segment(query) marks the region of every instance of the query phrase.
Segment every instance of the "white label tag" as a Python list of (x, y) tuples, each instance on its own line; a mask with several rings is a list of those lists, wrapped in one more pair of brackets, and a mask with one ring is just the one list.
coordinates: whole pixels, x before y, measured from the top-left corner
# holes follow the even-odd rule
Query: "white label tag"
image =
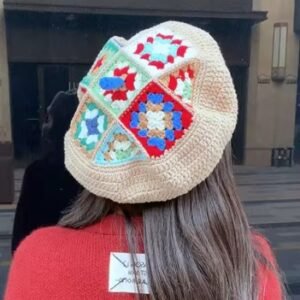
[[(145, 254), (135, 254), (135, 262), (132, 261), (132, 257), (130, 253), (123, 253), (111, 252), (110, 255), (109, 278), (109, 292), (116, 293), (138, 293), (138, 291), (142, 294), (149, 294), (148, 279), (146, 267), (146, 263)], [(134, 268), (136, 272), (136, 278), (134, 272)]]

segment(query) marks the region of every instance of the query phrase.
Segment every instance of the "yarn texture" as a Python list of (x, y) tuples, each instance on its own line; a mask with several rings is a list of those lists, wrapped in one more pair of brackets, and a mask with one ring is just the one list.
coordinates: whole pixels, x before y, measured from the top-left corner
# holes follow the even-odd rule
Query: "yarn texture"
[(181, 22), (169, 21), (138, 33), (127, 41), (118, 37), (111, 38), (103, 47), (87, 75), (81, 81), (78, 89), (79, 105), (65, 138), (65, 166), (83, 187), (96, 195), (107, 198), (119, 203), (140, 203), (166, 201), (186, 193), (207, 178), (219, 162), (226, 146), (230, 141), (237, 122), (237, 98), (230, 74), (217, 43), (208, 33), (196, 27)]

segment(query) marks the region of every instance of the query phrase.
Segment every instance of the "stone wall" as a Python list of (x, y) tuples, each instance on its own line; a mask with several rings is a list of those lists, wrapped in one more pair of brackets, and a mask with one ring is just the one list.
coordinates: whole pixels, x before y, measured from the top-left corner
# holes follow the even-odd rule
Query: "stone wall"
[[(289, 147), (293, 147), (294, 143), (295, 119), (296, 100), (299, 51), (299, 40), (294, 31), (294, 0), (254, 0), (253, 5), (253, 10), (268, 11), (268, 20), (253, 27), (252, 31), (251, 50), (251, 55), (249, 75), (246, 126), (245, 165), (269, 166), (271, 163), (272, 148)], [(271, 78), (271, 73), (273, 49), (273, 33), (274, 23), (281, 22), (288, 23), (287, 53), (286, 80), (280, 83), (273, 82)]]

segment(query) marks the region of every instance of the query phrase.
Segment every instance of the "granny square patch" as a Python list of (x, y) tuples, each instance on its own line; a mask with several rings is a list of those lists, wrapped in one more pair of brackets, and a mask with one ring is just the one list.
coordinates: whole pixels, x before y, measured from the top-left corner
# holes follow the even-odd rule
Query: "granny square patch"
[(117, 123), (110, 130), (110, 131), (101, 143), (100, 147), (96, 154), (95, 159), (95, 163), (99, 165), (109, 165), (114, 164), (119, 165), (127, 163), (131, 161), (144, 160), (148, 157), (145, 154), (145, 150), (137, 143), (130, 133), (125, 130), (121, 125)]
[(91, 154), (100, 140), (103, 134), (107, 128), (109, 121), (109, 117), (94, 103), (92, 99), (88, 97), (86, 101), (81, 105), (80, 111), (77, 115), (77, 119), (73, 122), (73, 126), (75, 126), (75, 130), (74, 137), (79, 146), (85, 150), (89, 154)]
[(165, 151), (172, 148), (177, 140), (181, 138), (184, 134), (184, 131), (188, 129), (192, 122), (192, 113), (176, 100), (166, 91), (155, 82), (151, 82), (136, 98), (134, 102), (130, 106), (120, 117), (121, 122), (131, 131), (141, 143), (151, 157), (158, 157), (164, 154)]
[(125, 47), (124, 46), (124, 51), (130, 55), (136, 60), (144, 66), (146, 71), (150, 73), (154, 77), (171, 68), (176, 64), (181, 62), (194, 56), (194, 52), (193, 48), (189, 42), (176, 35), (169, 30), (161, 30), (159, 31), (154, 31), (150, 32), (136, 42), (134, 42)]
[(199, 62), (192, 62), (183, 65), (179, 67), (173, 72), (166, 75), (161, 78), (161, 82), (166, 86), (181, 100), (186, 104), (191, 105), (193, 104), (191, 102), (193, 94), (194, 82), (197, 76), (199, 69)]
[(118, 52), (120, 48), (115, 38), (113, 37), (108, 40), (98, 55), (89, 73), (93, 75), (97, 74), (103, 66), (105, 62), (112, 58), (112, 56)]
[(116, 40), (117, 39), (113, 37), (108, 40), (98, 55), (94, 63), (88, 73), (81, 81), (79, 85), (78, 92), (78, 96), (81, 100), (81, 98), (87, 91), (87, 87), (91, 84), (93, 80), (101, 71), (104, 67), (119, 50), (120, 48)]
[(102, 73), (93, 84), (92, 91), (95, 96), (114, 116), (118, 117), (129, 105), (140, 90), (149, 82), (149, 78), (140, 68), (130, 61), (130, 59), (125, 56), (120, 54), (112, 63), (106, 71), (107, 72)]

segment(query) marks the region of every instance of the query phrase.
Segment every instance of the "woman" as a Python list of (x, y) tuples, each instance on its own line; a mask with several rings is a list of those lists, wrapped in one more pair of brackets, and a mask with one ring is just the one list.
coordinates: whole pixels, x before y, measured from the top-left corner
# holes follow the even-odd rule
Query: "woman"
[(99, 54), (93, 66), (79, 87), (80, 104), (65, 138), (66, 166), (71, 173), (86, 189), (60, 222), (60, 226), (37, 231), (25, 240), (15, 255), (11, 269), (6, 293), (5, 300), (31, 299), (164, 299), (187, 300), (195, 299), (210, 300), (275, 300), (284, 299), (276, 264), (269, 246), (263, 237), (251, 231), (236, 190), (231, 167), (230, 141), (237, 121), (237, 101), (232, 82), (217, 44), (208, 33), (187, 24), (176, 22), (166, 22), (137, 34), (127, 42), (119, 38), (110, 39)]
[(44, 153), (42, 158), (31, 163), (26, 169), (24, 176), (21, 192), (16, 211), (14, 223), (12, 242), (12, 252), (14, 252), (22, 240), (34, 230), (45, 226), (56, 225), (60, 218), (62, 211), (66, 209), (79, 192), (79, 185), (64, 167), (64, 146), (63, 144), (64, 136), (69, 127), (70, 122), (78, 104), (78, 99), (75, 93), (67, 92), (59, 92), (54, 98), (47, 110), (47, 119), (43, 126), (43, 135), (42, 139), (43, 143)]

